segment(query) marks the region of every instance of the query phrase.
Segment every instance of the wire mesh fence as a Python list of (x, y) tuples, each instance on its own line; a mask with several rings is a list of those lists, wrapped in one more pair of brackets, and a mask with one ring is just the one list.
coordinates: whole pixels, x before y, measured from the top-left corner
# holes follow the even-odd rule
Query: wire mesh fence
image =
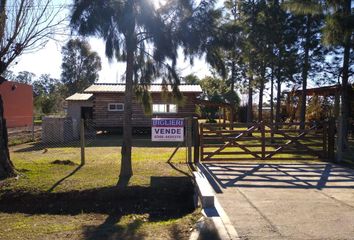
[[(60, 191), (75, 190), (116, 185), (121, 165), (121, 152), (123, 140), (122, 131), (105, 131), (98, 128), (92, 120), (78, 121), (63, 117), (44, 118), (40, 126), (40, 134), (32, 141), (10, 146), (10, 154), (17, 170), (25, 176), (20, 184), (28, 184), (50, 191)], [(142, 185), (152, 184), (152, 179), (157, 176), (164, 181), (172, 176), (190, 176), (192, 168), (187, 161), (190, 153), (187, 149), (186, 142), (152, 142), (150, 131), (133, 131), (132, 154), (133, 175), (131, 184)], [(190, 133), (190, 129), (186, 128), (185, 133)]]
[[(19, 157), (22, 159), (39, 159), (66, 164), (81, 164), (84, 160), (89, 161), (108, 161), (112, 160), (119, 162), (121, 158), (121, 147), (123, 142), (122, 131), (103, 131), (97, 128), (93, 120), (76, 121), (70, 118), (62, 117), (44, 117), (39, 124), (33, 124), (29, 126), (13, 128), (9, 128), (8, 131), (10, 150), (15, 158)], [(144, 131), (133, 130), (132, 151), (132, 160), (139, 165), (139, 161), (155, 161), (185, 163), (188, 156), (185, 142), (153, 142), (151, 139), (151, 132), (145, 129)], [(354, 147), (352, 134), (350, 131), (349, 138), (349, 146), (343, 157), (348, 161), (353, 162)], [(349, 129), (354, 127), (352, 122)]]
[[(114, 161), (119, 162), (121, 158), (121, 148), (123, 141), (122, 131), (102, 131), (96, 128), (95, 123), (91, 120), (76, 121), (70, 118), (62, 117), (44, 117), (41, 125), (37, 126), (20, 129), (15, 132), (9, 131), (9, 142), (12, 142), (10, 150), (13, 157), (23, 159), (37, 161), (47, 161), (59, 164), (65, 164), (70, 165), (77, 164), (79, 165), (91, 161)], [(139, 164), (145, 161), (159, 161), (181, 163), (185, 163), (187, 156), (187, 150), (184, 142), (151, 142), (151, 134), (149, 131), (134, 131), (132, 145), (132, 156), (133, 164)], [(15, 139), (19, 139), (17, 143)]]

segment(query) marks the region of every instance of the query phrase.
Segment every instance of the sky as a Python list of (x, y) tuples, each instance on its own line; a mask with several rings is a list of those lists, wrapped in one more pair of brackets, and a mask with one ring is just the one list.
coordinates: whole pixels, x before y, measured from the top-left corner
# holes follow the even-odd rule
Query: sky
[[(71, 38), (75, 38), (75, 36), (70, 36), (70, 30), (68, 26), (65, 33), (54, 36), (55, 40), (50, 40), (45, 47), (35, 52), (23, 55), (16, 59), (16, 63), (11, 66), (9, 70), (13, 71), (16, 74), (21, 71), (26, 71), (34, 73), (37, 77), (43, 74), (49, 74), (54, 78), (60, 79), (62, 69), (61, 68), (62, 60), (61, 49), (67, 42)], [(102, 69), (99, 73), (98, 83), (116, 83), (121, 82), (125, 72), (125, 63), (121, 62), (119, 63), (115, 61), (109, 62), (105, 54), (105, 46), (103, 40), (101, 39), (90, 37), (92, 38), (87, 38), (91, 46), (92, 50), (96, 51), (101, 58), (102, 65)], [(189, 74), (194, 74), (201, 78), (210, 75), (212, 75), (210, 66), (206, 62), (204, 57), (194, 59), (194, 65), (190, 64), (189, 60), (185, 61), (181, 49), (179, 52), (179, 57), (177, 63), (177, 68), (179, 71), (181, 77), (185, 76)], [(60, 13), (63, 15), (59, 16), (69, 15), (69, 10), (73, 0), (52, 0), (54, 6), (59, 6), (64, 5), (69, 6)], [(241, 102), (244, 103), (248, 100), (246, 95), (241, 95)], [(158, 5), (158, 1), (162, 3), (167, 0), (151, 0)], [(221, 8), (223, 0), (218, 0), (217, 6)], [(257, 101), (258, 94), (254, 94), (254, 101)], [(268, 100), (269, 96), (265, 94), (265, 99)], [(309, 83), (309, 87), (312, 87), (313, 83)]]
[[(61, 49), (71, 37), (69, 27), (64, 35), (56, 35), (54, 40), (49, 41), (44, 48), (32, 53), (24, 54), (17, 59), (15, 64), (12, 64), (9, 70), (13, 71), (15, 74), (21, 71), (26, 71), (31, 72), (39, 76), (42, 74), (49, 74), (53, 77), (59, 79), (61, 74), (61, 68), (62, 60)], [(118, 63), (115, 61), (109, 62), (105, 55), (105, 48), (103, 40), (91, 37), (87, 39), (91, 46), (92, 50), (96, 51), (101, 58), (102, 65), (102, 69), (99, 73), (99, 78), (98, 82), (103, 83), (115, 83), (120, 81), (125, 71), (125, 63)], [(209, 70), (210, 68), (205, 61), (204, 57), (200, 58), (195, 58), (194, 65), (190, 65), (189, 61), (185, 61), (181, 50), (179, 52), (179, 56), (177, 66), (181, 76), (185, 76), (189, 74), (194, 74), (201, 78), (211, 74)], [(64, 4), (69, 5), (73, 2), (70, 0), (54, 0), (53, 5), (58, 6)], [(63, 15), (68, 14), (68, 9), (62, 12)], [(153, 0), (151, 1), (158, 2), (163, 0)]]
[[(62, 61), (61, 48), (66, 43), (69, 38), (63, 40), (57, 41), (50, 40), (44, 48), (34, 53), (25, 54), (21, 56), (16, 60), (17, 64), (13, 64), (9, 69), (15, 73), (22, 71), (28, 71), (33, 73), (37, 76), (44, 74), (49, 74), (55, 78), (60, 78)], [(105, 47), (103, 41), (97, 38), (89, 38), (88, 40), (92, 49), (98, 53), (101, 58), (102, 65), (102, 69), (99, 73), (99, 78), (98, 82), (103, 83), (115, 83), (121, 81), (121, 78), (125, 71), (125, 63), (113, 61), (110, 63), (105, 55)], [(205, 62), (204, 57), (195, 59), (193, 67), (188, 61), (184, 61), (183, 55), (180, 50), (177, 67), (181, 74), (183, 76), (194, 73), (201, 78), (211, 74), (207, 63)]]

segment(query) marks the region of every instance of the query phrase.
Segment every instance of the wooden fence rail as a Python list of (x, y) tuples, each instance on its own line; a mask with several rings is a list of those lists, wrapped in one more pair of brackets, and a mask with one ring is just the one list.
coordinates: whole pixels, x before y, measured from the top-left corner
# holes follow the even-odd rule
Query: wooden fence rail
[(232, 125), (225, 123), (201, 123), (199, 126), (199, 133), (200, 157), (201, 161), (225, 160), (254, 159), (262, 160), (269, 159), (302, 159), (314, 156), (325, 159), (332, 159), (334, 155), (334, 121), (315, 123), (305, 123), (305, 129), (300, 129), (300, 123), (281, 123), (267, 124), (263, 122), (253, 123), (235, 123)]

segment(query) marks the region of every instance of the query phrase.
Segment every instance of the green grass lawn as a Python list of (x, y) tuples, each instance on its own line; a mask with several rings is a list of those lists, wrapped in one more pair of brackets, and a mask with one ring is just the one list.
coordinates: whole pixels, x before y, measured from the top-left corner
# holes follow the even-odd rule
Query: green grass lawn
[[(11, 147), (11, 157), (19, 173), (19, 178), (6, 180), (0, 183), (0, 239), (155, 239), (188, 239), (192, 227), (201, 214), (193, 208), (193, 188), (190, 170), (186, 162), (186, 147), (181, 147), (173, 157), (171, 162), (167, 163), (178, 144), (174, 143), (152, 143), (148, 137), (135, 136), (133, 143), (133, 166), (134, 176), (130, 179), (128, 187), (120, 190), (116, 187), (119, 174), (121, 137), (114, 135), (99, 135), (95, 138), (87, 137), (86, 162), (85, 166), (80, 166), (80, 150), (78, 142), (51, 145), (47, 144), (30, 143)], [(317, 158), (306, 153), (297, 154), (289, 153), (280, 153), (275, 157), (319, 160)], [(255, 139), (250, 139), (241, 144), (255, 145), (259, 144), (259, 134), (254, 133)], [(232, 147), (222, 151), (244, 152), (240, 148)], [(236, 156), (241, 159), (253, 157), (244, 153)], [(319, 140), (307, 140), (307, 144), (317, 145)], [(249, 146), (251, 151), (261, 151), (260, 147)], [(266, 147), (266, 151), (274, 151), (276, 147)], [(222, 159), (228, 157), (228, 154), (217, 156)], [(214, 151), (218, 148), (211, 147), (206, 151)], [(314, 149), (322, 150), (315, 145)]]
[[(185, 162), (185, 148), (181, 148), (174, 156), (171, 164), (166, 163), (175, 149), (172, 145), (166, 147), (148, 146), (146, 139), (136, 140), (133, 149), (133, 167), (134, 175), (130, 180), (128, 187), (122, 190), (116, 187), (119, 174), (120, 162), (120, 140), (114, 136), (97, 138), (95, 142), (88, 143), (90, 147), (86, 148), (86, 164), (80, 168), (80, 149), (76, 147), (58, 147), (36, 148), (30, 144), (22, 145), (11, 148), (11, 157), (20, 174), (19, 179), (10, 179), (0, 183), (0, 239), (154, 239), (188, 239), (192, 227), (200, 215), (193, 207), (193, 187), (188, 166)], [(61, 163), (71, 164), (53, 164), (54, 161)]]

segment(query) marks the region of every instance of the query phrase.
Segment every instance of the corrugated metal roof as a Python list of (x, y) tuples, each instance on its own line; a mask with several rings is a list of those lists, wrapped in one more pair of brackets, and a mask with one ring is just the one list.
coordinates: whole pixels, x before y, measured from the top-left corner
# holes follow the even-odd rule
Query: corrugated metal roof
[[(84, 90), (84, 92), (89, 93), (105, 92), (109, 93), (124, 92), (125, 90), (125, 84), (94, 84)], [(201, 93), (202, 91), (200, 85), (179, 85), (179, 88), (180, 92), (185, 93), (189, 92), (194, 93)], [(163, 88), (162, 89), (163, 85), (161, 84), (154, 84), (150, 85), (150, 92), (162, 92)], [(171, 86), (172, 85), (168, 85), (168, 91), (172, 91)]]
[(76, 93), (71, 96), (65, 99), (68, 101), (85, 101), (90, 100), (90, 99), (93, 95), (94, 94), (86, 93)]

